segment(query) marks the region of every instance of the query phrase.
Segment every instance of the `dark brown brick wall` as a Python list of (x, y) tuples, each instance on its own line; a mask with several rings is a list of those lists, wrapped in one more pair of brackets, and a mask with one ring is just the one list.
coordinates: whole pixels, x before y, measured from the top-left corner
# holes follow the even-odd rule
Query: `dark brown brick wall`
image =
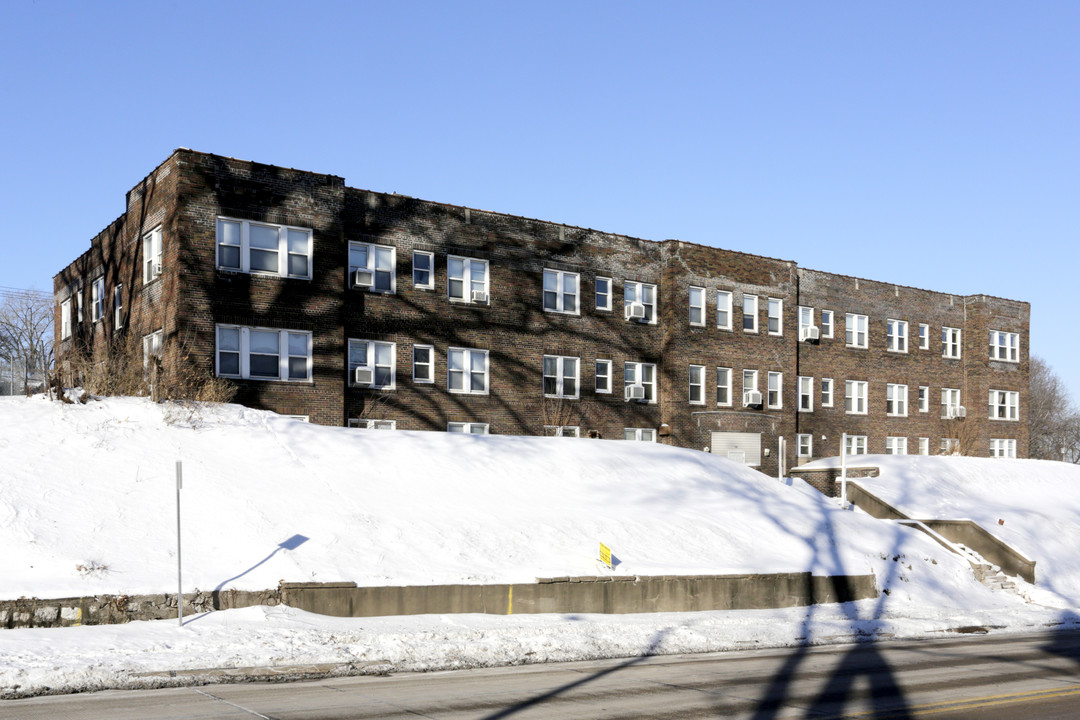
[[(710, 445), (712, 431), (760, 432), (770, 453), (762, 462), (762, 472), (777, 472), (777, 436), (788, 437), (787, 468), (795, 465), (795, 433), (813, 433), (815, 455), (836, 454), (841, 432), (869, 435), (869, 452), (883, 452), (886, 435), (908, 436), (909, 452), (917, 452), (919, 437), (930, 437), (932, 452), (949, 429), (940, 418), (940, 387), (959, 387), (982, 455), (988, 454), (990, 437), (1017, 438), (1019, 455), (1025, 456), (1029, 305), (995, 298), (955, 296), (797, 268), (796, 263), (677, 241), (652, 242), (584, 229), (346, 187), (342, 178), (179, 150), (128, 194), (127, 212), (91, 242), (91, 249), (55, 277), (57, 304), (81, 286), (89, 319), (89, 281), (104, 272), (108, 299), (116, 282), (124, 282), (130, 328), (141, 335), (164, 326), (173, 354), (180, 348), (208, 369), (213, 367), (216, 323), (311, 331), (314, 344), (314, 378), (308, 383), (237, 381), (239, 402), (339, 426), (356, 417), (396, 420), (398, 429), (444, 430), (449, 421), (487, 422), (493, 433), (540, 434), (544, 424), (576, 425), (607, 438), (621, 438), (623, 427), (664, 428), (664, 442), (697, 449)], [(216, 219), (219, 215), (313, 228), (313, 280), (286, 279), (216, 270)], [(397, 349), (395, 390), (349, 388), (345, 374), (348, 338), (393, 341)], [(397, 293), (386, 295), (348, 287), (348, 241), (394, 246), (397, 253)], [(490, 303), (460, 306), (447, 299), (447, 255), (485, 259), (490, 265)], [(449, 347), (486, 349), (490, 358), (490, 392), (484, 396), (448, 393), (446, 355)], [(542, 398), (542, 358), (546, 354), (580, 357), (580, 398), (561, 402)], [(541, 306), (544, 268), (580, 274), (580, 308), (577, 316), (545, 312)], [(657, 364), (659, 399), (655, 404), (627, 403), (623, 397), (623, 364), (632, 361)], [(628, 280), (658, 285), (658, 324), (627, 322), (622, 313), (622, 292)], [(783, 372), (783, 408), (742, 407), (742, 369), (759, 371), (759, 390), (766, 394), (768, 371)], [(835, 337), (816, 344), (798, 342), (798, 306), (832, 309), (836, 315)], [(163, 227), (165, 274), (145, 288), (141, 279), (141, 236), (159, 223)], [(1021, 391), (1021, 423), (988, 421), (987, 394), (990, 388)], [(990, 362), (987, 343), (990, 329), (1021, 333), (1021, 363)], [(858, 417), (843, 412), (844, 380), (869, 380), (869, 413)], [(415, 342), (435, 347), (435, 383), (413, 383), (411, 357)], [(869, 315), (869, 349), (845, 348), (844, 313)], [(416, 289), (412, 282), (412, 250), (434, 252), (434, 290)], [(909, 352), (902, 355), (885, 352), (885, 318), (909, 321)], [(885, 417), (885, 383), (909, 385), (908, 418)], [(963, 359), (941, 358), (941, 325), (963, 328)], [(689, 325), (689, 286), (707, 289), (706, 326)], [(732, 406), (724, 409), (715, 403), (715, 368), (732, 368)], [(705, 365), (705, 405), (688, 403), (689, 365)], [(815, 377), (814, 412), (796, 413), (798, 376)], [(613, 279), (613, 311), (597, 311), (593, 297), (596, 276)], [(716, 327), (716, 291), (733, 292), (732, 330)], [(613, 360), (611, 395), (594, 393), (595, 359)], [(83, 323), (78, 336), (95, 345), (113, 334), (108, 309), (105, 323)], [(743, 295), (759, 296), (757, 334), (741, 330)], [(768, 298), (783, 300), (783, 335), (771, 336), (767, 330)], [(820, 408), (819, 378), (835, 379), (834, 408)], [(918, 386), (931, 386), (929, 413), (917, 412)], [(931, 349), (918, 350), (918, 323), (931, 325)], [(60, 343), (61, 355), (73, 342)]]

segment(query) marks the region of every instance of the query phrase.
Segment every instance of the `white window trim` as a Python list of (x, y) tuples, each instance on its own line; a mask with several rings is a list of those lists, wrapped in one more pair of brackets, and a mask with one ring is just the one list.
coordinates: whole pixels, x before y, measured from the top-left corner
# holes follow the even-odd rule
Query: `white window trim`
[[(367, 258), (365, 266), (353, 265), (350, 259), (348, 265), (348, 286), (355, 290), (360, 290), (372, 293), (388, 295), (396, 294), (397, 265), (396, 246), (360, 241), (349, 241), (350, 258), (352, 249), (361, 247), (367, 249)], [(375, 286), (374, 281), (376, 270), (376, 260), (377, 250), (390, 250), (390, 289), (380, 289)], [(357, 269), (365, 269), (373, 274), (373, 285), (369, 287), (360, 287), (353, 284), (353, 275)], [(432, 268), (432, 277), (435, 272)]]
[(930, 454), (929, 445), (929, 437), (919, 437), (918, 440), (918, 455), (928, 456)]
[(855, 348), (864, 349), (868, 348), (868, 316), (854, 313), (847, 313), (845, 316), (845, 336), (846, 346), (850, 348)]
[(80, 324), (84, 321), (83, 294), (83, 288), (79, 287), (75, 296), (76, 302), (76, 322)]
[[(491, 383), (490, 374), (490, 358), (488, 350), (454, 347), (450, 347), (447, 351), (447, 391), (453, 394), (480, 395), (489, 395)], [(449, 358), (453, 352), (464, 352), (463, 372), (463, 389), (451, 389), (450, 384), (451, 370)], [(471, 370), (473, 353), (482, 353), (484, 358), (484, 381), (485, 387), (483, 391), (472, 390)]]
[[(690, 286), (688, 291), (689, 301), (689, 315), (688, 319), (691, 326), (702, 327), (706, 326), (707, 300), (707, 293), (705, 287), (694, 286)], [(695, 290), (700, 294), (700, 303), (695, 306), (694, 299)], [(698, 310), (700, 320), (696, 322), (692, 318), (694, 309)]]
[(930, 336), (929, 332), (930, 328), (929, 324), (921, 323), (918, 325), (919, 339), (919, 349), (924, 350), (929, 349), (930, 345)]
[[(312, 335), (310, 331), (223, 324), (217, 324), (215, 328), (215, 374), (220, 377), (268, 382), (311, 383), (313, 375), (313, 348)], [(279, 374), (277, 378), (250, 376), (250, 335), (252, 331), (279, 333), (278, 353), (279, 357)], [(240, 338), (239, 347), (239, 374), (223, 374), (220, 369), (220, 353), (218, 336), (221, 329), (238, 329)], [(289, 365), (288, 334), (303, 335), (307, 337), (307, 361), (305, 378), (289, 378)]]
[(847, 444), (844, 449), (845, 455), (849, 457), (867, 454), (868, 446), (866, 435), (857, 435), (847, 434)]
[[(717, 296), (717, 311), (716, 320), (718, 329), (731, 331), (733, 328), (733, 293), (730, 291), (718, 291)], [(727, 319), (727, 324), (720, 324), (720, 313), (722, 308), (726, 311)]]
[[(490, 434), (490, 427), (488, 423), (468, 422), (447, 422), (447, 432), (454, 432), (463, 434), (478, 435), (486, 435)], [(472, 432), (473, 428), (478, 428), (483, 430), (479, 433)], [(461, 428), (455, 431), (455, 427)]]
[(396, 420), (375, 419), (367, 418), (349, 418), (348, 423), (348, 427), (352, 428), (368, 430), (396, 430)]
[[(543, 272), (543, 283), (549, 273), (554, 275), (556, 279), (556, 308), (547, 308), (545, 297), (547, 292), (541, 285), (542, 309), (546, 312), (576, 316), (580, 316), (581, 301), (581, 279), (579, 273), (545, 268)], [(573, 277), (575, 282), (575, 290), (573, 294), (575, 309), (571, 311), (564, 309), (566, 293), (562, 290), (564, 277)]]
[(146, 368), (149, 364), (150, 357), (154, 357), (161, 358), (163, 350), (163, 339), (164, 341), (163, 328), (143, 336), (142, 340), (143, 356), (143, 367)]
[[(821, 400), (820, 404), (822, 408), (834, 406), (835, 386), (835, 381), (831, 378), (822, 378), (821, 383)], [(828, 385), (829, 391), (826, 394), (825, 387), (826, 382)]]
[[(1004, 331), (990, 330), (990, 360), (1000, 362), (1019, 363), (1019, 333), (1008, 332)], [(1015, 357), (1010, 357), (1010, 355), (1015, 355)]]
[[(797, 412), (813, 412), (814, 408), (814, 378), (810, 376), (799, 376), (797, 390)], [(803, 399), (807, 399), (806, 407), (804, 407)]]
[(103, 275), (93, 280), (91, 284), (91, 320), (95, 323), (102, 320), (104, 316), (105, 288)]
[[(835, 311), (823, 309), (820, 313), (821, 317), (821, 334), (822, 338), (834, 339), (835, 329)], [(828, 316), (828, 321), (826, 324), (826, 316)], [(826, 327), (829, 330), (826, 332)]]
[(942, 327), (942, 357), (949, 359), (960, 359), (962, 354), (962, 336), (961, 329), (952, 327)]
[[(447, 255), (447, 298), (452, 303), (484, 305), (491, 305), (490, 276), (490, 264), (488, 260), (484, 259), (453, 255)], [(486, 302), (472, 301), (472, 268), (473, 264), (482, 264), (484, 268), (484, 292), (487, 298)], [(451, 293), (451, 287), (450, 264), (451, 260), (460, 260), (463, 264), (463, 277), (462, 282), (464, 297), (454, 297)]]
[(919, 389), (920, 394), (918, 400), (919, 405), (918, 410), (921, 413), (929, 412), (929, 406), (930, 386), (920, 386)]
[[(658, 308), (659, 294), (658, 285), (636, 281), (625, 281), (624, 286), (624, 308), (628, 303), (626, 296), (627, 291), (634, 287), (634, 300), (628, 301), (640, 303), (645, 306), (647, 310), (651, 310), (651, 318), (642, 324), (656, 325), (658, 321)], [(644, 302), (644, 288), (652, 288), (653, 302)], [(635, 320), (627, 320), (631, 322), (642, 322)]]
[[(904, 384), (887, 383), (886, 392), (886, 415), (890, 417), (908, 417), (908, 386)], [(893, 394), (891, 401), (893, 405), (893, 411), (888, 411), (889, 395)], [(903, 412), (898, 412), (899, 408)]]
[(811, 306), (798, 306), (798, 339), (801, 341), (804, 335), (804, 330), (810, 327), (814, 327), (815, 308)]
[(813, 457), (813, 435), (809, 433), (801, 433), (796, 435), (796, 457), (804, 458), (809, 457)]
[(148, 283), (157, 279), (163, 273), (163, 261), (162, 230), (160, 225), (143, 235), (143, 283)]
[[(413, 250), (413, 268), (412, 272), (413, 286), (415, 289), (426, 290), (435, 290), (435, 257), (434, 253), (429, 251)], [(421, 256), (428, 258), (428, 271), (429, 282), (425, 284), (416, 282), (416, 257)]]
[[(313, 267), (313, 230), (309, 228), (259, 221), (253, 221), (217, 215), (216, 222), (215, 251), (215, 265), (221, 271), (295, 279), (311, 279)], [(263, 226), (277, 229), (279, 237), (278, 248), (278, 271), (252, 270), (250, 264), (250, 231), (251, 225)], [(220, 265), (221, 229), (224, 222), (240, 223), (240, 268)], [(307, 275), (293, 275), (288, 272), (288, 234), (290, 230), (307, 234)]]
[[(624, 364), (624, 399), (625, 397), (625, 388), (631, 385), (636, 384), (652, 388), (651, 399), (644, 400), (646, 404), (657, 404), (658, 400), (658, 364), (632, 361), (626, 361)], [(644, 382), (642, 369), (646, 367), (652, 367), (652, 380), (649, 384)], [(626, 369), (634, 367), (634, 372), (635, 378), (634, 382), (630, 382), (626, 379), (629, 374)], [(629, 398), (625, 400), (629, 403)]]
[[(594, 382), (594, 392), (597, 394), (613, 394), (613, 361), (609, 359), (596, 359), (595, 363)], [(606, 367), (607, 389), (599, 389), (596, 380), (605, 374), (600, 373), (601, 366)]]
[(1016, 440), (1008, 438), (1003, 439), (995, 438), (990, 440), (990, 457), (996, 458), (1016, 459)]
[(956, 409), (962, 406), (962, 398), (960, 389), (950, 388), (942, 388), (942, 419), (948, 419), (955, 413)]
[[(612, 298), (614, 290), (613, 278), (601, 276), (597, 276), (594, 281), (594, 293), (595, 309), (599, 311), (612, 312)], [(607, 292), (603, 294), (605, 300), (605, 304), (601, 305), (599, 301), (601, 294), (598, 290), (597, 286), (600, 281), (606, 281), (607, 287)]]
[[(759, 333), (759, 320), (758, 316), (760, 311), (759, 302), (759, 296), (751, 294), (744, 294), (743, 297), (741, 326), (744, 333)], [(752, 320), (751, 327), (746, 327), (748, 317)], [(753, 307), (752, 312), (748, 312), (748, 300)]]
[[(766, 407), (772, 409), (783, 409), (783, 372), (768, 371), (765, 398)], [(772, 403), (772, 396), (774, 392), (776, 396), (776, 402)], [(773, 379), (776, 379), (776, 387), (775, 391), (773, 389)]]
[[(905, 354), (908, 353), (908, 333), (909, 325), (907, 321), (898, 320), (889, 318), (886, 322), (886, 350), (889, 352)], [(888, 333), (891, 326), (894, 330), (892, 334)]]
[[(868, 381), (855, 381), (847, 380), (845, 383), (845, 414), (862, 415), (867, 415), (868, 397)], [(848, 409), (849, 399), (851, 399), (851, 405), (852, 409)], [(857, 408), (861, 405), (861, 409)]]
[[(767, 301), (767, 322), (768, 334), (771, 336), (783, 336), (783, 307), (784, 303), (782, 299), (769, 297)], [(773, 319), (776, 319), (777, 330), (773, 331), (771, 327)], [(777, 311), (774, 316), (774, 307)]]
[[(705, 374), (706, 366), (690, 364), (689, 368), (688, 379), (688, 396), (689, 404), (701, 406), (705, 406)], [(695, 401), (693, 397), (695, 386), (697, 387), (699, 399)], [(698, 373), (698, 383), (694, 382), (695, 369)]]
[[(412, 367), (412, 378), (414, 383), (421, 384), (433, 384), (435, 381), (435, 351), (434, 346), (422, 344), (413, 344)], [(429, 362), (427, 363), (430, 377), (424, 378), (417, 375), (417, 370), (416, 351), (419, 349), (425, 349), (429, 350)]]
[(121, 329), (123, 326), (123, 285), (119, 284), (114, 287), (113, 301), (114, 329)]
[[(347, 343), (346, 365), (348, 372), (347, 382), (350, 387), (357, 387), (375, 390), (396, 390), (397, 361), (396, 350), (396, 343), (385, 341), (379, 341), (363, 338), (348, 338)], [(373, 383), (368, 385), (359, 385), (355, 383), (354, 370), (358, 368), (369, 368), (374, 374), (375, 368), (375, 346), (385, 346), (390, 348), (390, 384), (378, 385)], [(366, 343), (366, 352), (365, 363), (352, 368), (350, 359), (353, 343)]]
[[(733, 403), (733, 372), (732, 368), (724, 367), (717, 367), (716, 380), (717, 395), (719, 395), (719, 390), (722, 386), (727, 392), (727, 402), (721, 402), (717, 400), (716, 405), (722, 407), (732, 407)], [(726, 371), (727, 384), (721, 384), (720, 379), (721, 371)]]
[[(989, 392), (989, 419), (1002, 422), (1019, 422), (1019, 399), (1020, 393), (1017, 391), (1008, 391), (991, 389)], [(1006, 417), (1000, 417), (998, 413), (1003, 406), (1006, 413)], [(999, 394), (1005, 394), (1005, 399), (1004, 405), (1000, 401)]]
[[(555, 376), (556, 388), (556, 393), (544, 393), (544, 397), (562, 399), (579, 399), (581, 385), (580, 381), (581, 369), (580, 358), (572, 356), (544, 355), (541, 368), (542, 382), (548, 377), (543, 367), (548, 359), (554, 359), (556, 363), (556, 372)], [(575, 390), (574, 394), (565, 394), (564, 383), (567, 376), (565, 372), (565, 365), (567, 360), (572, 360), (574, 365), (573, 377)]]
[(908, 455), (907, 436), (886, 436), (886, 450), (885, 454), (898, 455)]
[(548, 425), (543, 425), (544, 436), (551, 437), (563, 437), (580, 438), (580, 426), (574, 426), (566, 425), (562, 426)]
[(61, 339), (66, 340), (72, 336), (72, 324), (71, 308), (72, 304), (70, 299), (61, 302), (61, 308), (60, 312), (61, 320)]
[[(626, 433), (631, 432), (635, 433), (634, 441), (657, 442), (657, 434), (655, 428), (624, 428), (624, 440), (630, 440), (626, 437)], [(644, 439), (644, 435), (649, 434), (649, 439)]]

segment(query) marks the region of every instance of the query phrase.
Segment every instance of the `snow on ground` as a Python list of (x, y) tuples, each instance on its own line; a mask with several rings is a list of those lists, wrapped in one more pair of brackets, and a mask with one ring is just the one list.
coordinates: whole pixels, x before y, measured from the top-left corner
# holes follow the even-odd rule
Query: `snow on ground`
[[(185, 590), (276, 588), (279, 581), (353, 581), (365, 585), (524, 582), (540, 577), (602, 573), (637, 575), (801, 571), (876, 575), (881, 598), (857, 603), (780, 610), (613, 616), (498, 616), (467, 615), (350, 619), (320, 617), (288, 608), (251, 608), (197, 616), (178, 629), (174, 621), (0, 632), (0, 696), (172, 683), (137, 673), (193, 668), (331, 663), (345, 668), (383, 661), (399, 671), (782, 645), (875, 636), (924, 637), (969, 624), (1017, 630), (1074, 620), (1065, 591), (1047, 608), (976, 584), (968, 565), (917, 531), (845, 510), (796, 480), (782, 482), (705, 453), (645, 443), (358, 430), (312, 426), (236, 405), (191, 409), (128, 398), (73, 405), (21, 398), (0, 400), (0, 547), (17, 551), (0, 553), (0, 598), (57, 597), (107, 593), (171, 592), (175, 587), (175, 460), (184, 462), (183, 543)], [(1055, 590), (1078, 585), (1074, 565), (1048, 560), (1043, 549), (1027, 551), (1057, 573)], [(610, 572), (596, 560), (599, 541), (611, 546), (620, 563)]]
[[(860, 485), (909, 516), (918, 519), (972, 519), (989, 532), (1036, 562), (1036, 587), (1032, 589), (1042, 603), (1074, 607), (1080, 603), (1080, 466), (1061, 462), (1025, 460), (924, 456), (869, 456), (858, 458), (858, 464), (881, 467), (879, 478), (857, 480)], [(822, 461), (808, 467), (835, 461)]]

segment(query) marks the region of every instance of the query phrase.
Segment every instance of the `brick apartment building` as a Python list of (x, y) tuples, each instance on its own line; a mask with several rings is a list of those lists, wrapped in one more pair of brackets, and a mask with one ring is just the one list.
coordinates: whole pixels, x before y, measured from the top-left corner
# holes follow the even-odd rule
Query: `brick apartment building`
[(237, 402), (336, 426), (650, 440), (722, 453), (773, 474), (778, 470), (780, 437), (786, 438), (785, 467), (838, 453), (843, 432), (853, 453), (938, 453), (956, 446), (980, 456), (1027, 456), (1029, 304), (1011, 300), (934, 292), (800, 268), (796, 263), (673, 240), (658, 242), (348, 187), (342, 178), (179, 149), (127, 194), (126, 212), (92, 240), (90, 249), (54, 277), (58, 358), (80, 347), (94, 353), (124, 333), (143, 339), (144, 352), (160, 354), (164, 363), (188, 362), (237, 383)]

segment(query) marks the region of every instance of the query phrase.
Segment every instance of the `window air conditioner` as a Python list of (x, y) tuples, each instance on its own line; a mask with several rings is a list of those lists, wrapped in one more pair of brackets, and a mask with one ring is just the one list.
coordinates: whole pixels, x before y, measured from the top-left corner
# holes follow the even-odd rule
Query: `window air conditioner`
[(762, 395), (760, 391), (754, 390), (746, 390), (743, 395), (743, 405), (746, 407), (762, 404)]
[(358, 385), (371, 385), (373, 381), (373, 371), (371, 368), (363, 367), (357, 367), (354, 372), (354, 382)]
[(959, 406), (954, 410), (956, 419), (962, 419), (966, 417), (966, 408), (963, 406)]
[(625, 316), (627, 320), (644, 320), (646, 316), (644, 304), (639, 302), (632, 302), (627, 305), (625, 311)]
[(800, 329), (800, 341), (816, 341), (820, 339), (820, 331), (818, 327), (812, 325), (810, 326), (806, 326)]
[(353, 287), (372, 287), (374, 283), (374, 275), (373, 271), (365, 269), (358, 269), (354, 271), (353, 280)]
[(473, 290), (471, 293), (471, 298), (472, 302), (477, 303), (484, 303), (488, 302), (488, 293), (482, 290)]
[(645, 386), (638, 384), (637, 384), (627, 386), (625, 392), (627, 400), (645, 400)]
[(162, 274), (163, 266), (161, 261), (153, 261), (152, 272), (155, 277)]

